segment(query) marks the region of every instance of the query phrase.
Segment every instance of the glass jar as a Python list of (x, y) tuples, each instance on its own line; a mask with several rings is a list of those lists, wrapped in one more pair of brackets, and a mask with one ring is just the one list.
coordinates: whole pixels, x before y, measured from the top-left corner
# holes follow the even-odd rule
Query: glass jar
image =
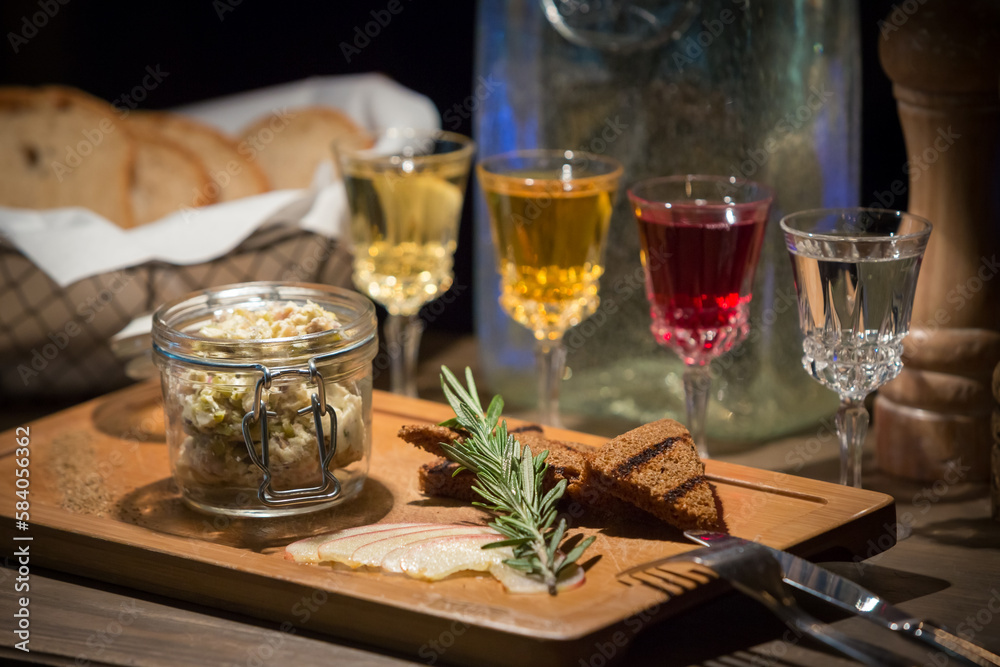
[[(153, 316), (153, 351), (160, 372), (171, 470), (184, 501), (195, 509), (217, 514), (246, 517), (286, 516), (324, 509), (357, 496), (367, 478), (371, 445), (372, 361), (377, 351), (377, 321), (372, 303), (361, 295), (340, 288), (300, 283), (256, 282), (219, 287), (194, 293), (162, 306)], [(284, 330), (276, 337), (222, 337), (219, 327), (239, 316), (261, 317), (273, 308), (281, 309), (282, 322), (309, 322), (306, 313), (327, 312), (337, 321), (313, 320), (314, 324)]]

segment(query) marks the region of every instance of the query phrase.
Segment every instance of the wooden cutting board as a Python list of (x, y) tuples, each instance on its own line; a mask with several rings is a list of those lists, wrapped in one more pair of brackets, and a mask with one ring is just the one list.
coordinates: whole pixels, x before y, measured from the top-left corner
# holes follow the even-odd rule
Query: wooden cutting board
[[(158, 385), (146, 382), (29, 424), (30, 525), (27, 531), (14, 530), (15, 438), (25, 433), (12, 430), (0, 436), (0, 470), (4, 544), (30, 545), (31, 563), (278, 622), (284, 632), (305, 628), (410, 654), (431, 662), (468, 662), (480, 665), (577, 665), (621, 648), (641, 630), (726, 589), (718, 582), (668, 593), (658, 588), (622, 585), (614, 575), (626, 567), (693, 548), (678, 531), (663, 525), (610, 524), (587, 516), (569, 517), (572, 531), (598, 537), (586, 556), (587, 584), (554, 597), (509, 595), (489, 576), (456, 576), (434, 584), (374, 571), (299, 564), (282, 559), (282, 546), (299, 537), (374, 522), (484, 520), (483, 512), (459, 502), (423, 497), (417, 489), (417, 468), (431, 456), (400, 441), (395, 434), (402, 424), (437, 422), (452, 416), (447, 406), (375, 391), (371, 474), (360, 497), (338, 508), (287, 519), (233, 519), (200, 514), (185, 507), (170, 479)], [(712, 460), (707, 463), (708, 478), (716, 485), (730, 533), (809, 556), (835, 547), (867, 558), (893, 544), (894, 504), (890, 496)], [(550, 436), (600, 447), (604, 438), (548, 428)]]

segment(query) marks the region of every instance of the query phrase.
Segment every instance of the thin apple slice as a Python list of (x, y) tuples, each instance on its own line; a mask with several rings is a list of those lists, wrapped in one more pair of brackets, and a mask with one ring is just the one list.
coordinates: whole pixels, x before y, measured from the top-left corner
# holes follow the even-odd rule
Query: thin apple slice
[[(547, 587), (539, 580), (527, 576), (522, 572), (505, 564), (501, 563), (490, 567), (490, 573), (502, 583), (508, 593), (525, 594), (535, 594), (548, 593)], [(563, 591), (578, 587), (585, 582), (585, 573), (582, 567), (574, 564), (561, 576), (556, 585), (557, 591)]]
[(383, 561), (382, 568), (391, 571), (402, 571), (412, 577), (432, 581), (438, 580), (460, 571), (485, 571), (514, 556), (511, 547), (502, 547), (491, 549), (483, 549), (483, 545), (499, 541), (504, 538), (498, 534), (469, 534), (439, 537), (421, 541), (404, 548), (390, 552)]
[[(347, 558), (341, 561), (353, 567), (364, 565), (376, 567), (380, 566), (384, 568), (383, 559), (391, 552), (402, 547), (433, 538), (457, 535), (484, 534), (492, 533), (491, 529), (481, 526), (454, 524), (446, 524), (429, 529), (419, 530), (397, 535), (386, 535), (384, 539), (373, 541), (359, 547)], [(502, 539), (499, 534), (493, 533), (493, 537), (494, 541)]]
[(377, 524), (368, 526), (369, 530), (350, 534), (334, 533), (326, 541), (319, 545), (317, 559), (322, 562), (330, 561), (341, 562), (348, 557), (360, 546), (389, 536), (403, 534), (417, 530), (427, 530), (440, 524), (401, 523), (399, 524)]
[(422, 524), (388, 524), (384, 527), (377, 525), (366, 525), (349, 528), (334, 532), (301, 539), (286, 546), (283, 558), (302, 563), (315, 563), (320, 562), (319, 549), (322, 544), (332, 539), (367, 533), (371, 534), (380, 530), (396, 527), (412, 526)]

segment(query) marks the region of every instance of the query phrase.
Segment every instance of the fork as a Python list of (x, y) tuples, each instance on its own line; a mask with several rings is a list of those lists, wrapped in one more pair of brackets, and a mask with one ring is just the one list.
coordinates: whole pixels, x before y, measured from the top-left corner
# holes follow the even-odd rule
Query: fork
[(914, 663), (906, 660), (882, 648), (848, 636), (812, 616), (800, 608), (783, 583), (780, 565), (774, 557), (758, 545), (751, 543), (743, 545), (705, 548), (645, 563), (618, 573), (619, 580), (629, 585), (631, 580), (648, 585), (649, 581), (637, 576), (654, 571), (671, 575), (670, 571), (660, 567), (667, 562), (693, 562), (713, 572), (719, 577), (726, 580), (738, 591), (761, 603), (799, 634), (806, 634), (849, 657), (871, 667), (912, 667)]

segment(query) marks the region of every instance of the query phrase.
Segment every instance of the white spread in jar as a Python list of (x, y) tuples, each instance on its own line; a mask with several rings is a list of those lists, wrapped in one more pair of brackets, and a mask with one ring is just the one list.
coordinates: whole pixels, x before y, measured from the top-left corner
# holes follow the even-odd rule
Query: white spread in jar
[(229, 312), (217, 313), (211, 324), (203, 326), (199, 332), (201, 336), (212, 338), (250, 340), (254, 339), (259, 340), (292, 337), (335, 329), (340, 326), (336, 316), (313, 302), (308, 301), (303, 305), (298, 305), (293, 302), (277, 303), (265, 310), (252, 310), (244, 308), (236, 308)]
[[(254, 390), (260, 375), (253, 372), (237, 373), (189, 370), (173, 387), (186, 437), (181, 446), (177, 464), (178, 472), (190, 481), (200, 484), (257, 487), (262, 475), (248, 455), (242, 429), (244, 415), (253, 410)], [(297, 488), (316, 485), (320, 478), (313, 413), (297, 414), (299, 409), (310, 406), (315, 385), (299, 375), (276, 379), (264, 396), (267, 410), (272, 413), (268, 418), (269, 466), (276, 489)], [(206, 337), (239, 340), (289, 338), (338, 328), (340, 323), (334, 314), (311, 302), (300, 305), (288, 301), (258, 311), (241, 308), (216, 314), (211, 323), (202, 327), (198, 334)], [(365, 431), (361, 395), (352, 385), (326, 382), (326, 400), (336, 413), (337, 429), (336, 451), (330, 469), (342, 468), (364, 457)], [(259, 434), (259, 422), (252, 423), (253, 437)], [(329, 417), (323, 417), (323, 428), (329, 431)], [(256, 442), (256, 452), (261, 454), (260, 444)], [(328, 431), (323, 438), (329, 443)]]

